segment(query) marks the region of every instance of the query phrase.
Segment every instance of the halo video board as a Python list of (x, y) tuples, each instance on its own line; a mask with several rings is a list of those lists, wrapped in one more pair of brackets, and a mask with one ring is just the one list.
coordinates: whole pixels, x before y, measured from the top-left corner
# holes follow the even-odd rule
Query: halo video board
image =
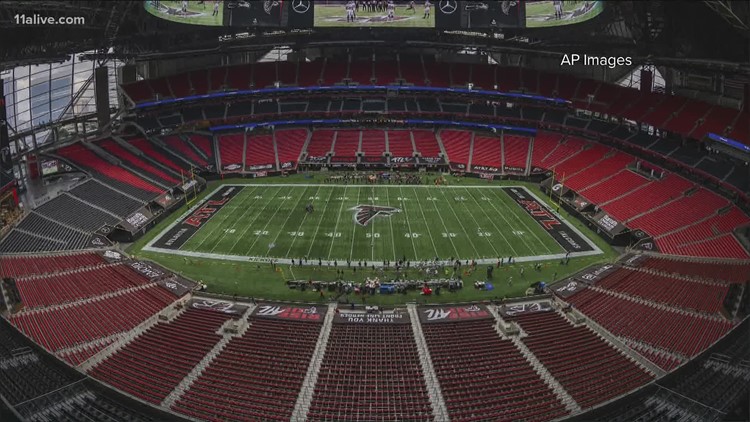
[(455, 30), (481, 30), (507, 28), (541, 28), (575, 24), (587, 21), (599, 15), (604, 9), (604, 1), (598, 0), (338, 0), (145, 0), (145, 8), (150, 14), (169, 21), (193, 25), (276, 28), (356, 28), (361, 27), (384, 28), (428, 28)]

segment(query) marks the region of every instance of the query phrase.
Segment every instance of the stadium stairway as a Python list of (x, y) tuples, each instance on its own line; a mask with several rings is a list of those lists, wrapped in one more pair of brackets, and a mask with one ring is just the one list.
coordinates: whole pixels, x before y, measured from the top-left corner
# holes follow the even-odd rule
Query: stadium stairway
[(534, 354), (521, 340), (522, 337), (528, 336), (517, 324), (513, 323), (520, 331), (515, 335), (506, 336), (500, 328), (500, 326), (509, 324), (501, 318), (494, 306), (488, 306), (487, 308), (494, 317), (497, 322), (495, 326), (496, 331), (501, 338), (510, 340), (531, 365), (542, 380), (553, 390), (559, 401), (563, 403), (566, 409), (571, 413), (576, 413), (582, 410), (580, 406), (575, 400), (555, 378), (539, 360)]
[(437, 375), (435, 371), (422, 329), (417, 309), (415, 304), (407, 304), (407, 309), (411, 318), (412, 324), (412, 328), (428, 392), (435, 419), (439, 421), (448, 420), (448, 412)]
[(292, 421), (297, 422), (303, 422), (307, 420), (307, 416), (311, 407), (315, 388), (325, 354), (326, 349), (330, 335), (334, 316), (336, 309), (335, 305), (329, 305), (326, 314), (313, 355), (311, 359), (301, 388), (292, 413)]
[(80, 364), (79, 369), (85, 372), (89, 372), (92, 368), (113, 355), (160, 322), (167, 322), (172, 321), (178, 317), (181, 313), (184, 313), (187, 308), (183, 307), (180, 309), (174, 309), (174, 305), (180, 302), (187, 301), (190, 297), (188, 296), (183, 298), (178, 298), (161, 311), (154, 314), (127, 332), (117, 334), (112, 343)]
[[(249, 316), (258, 305), (253, 304), (248, 304), (248, 308), (242, 316), (237, 320), (229, 319), (216, 331), (223, 336), (214, 346), (194, 367), (161, 403), (161, 407), (171, 408), (183, 395), (188, 390), (195, 380), (199, 378), (204, 371), (233, 338), (238, 338), (243, 336), (249, 328), (251, 323), (247, 320)], [(236, 332), (232, 332), (224, 329), (238, 325)]]

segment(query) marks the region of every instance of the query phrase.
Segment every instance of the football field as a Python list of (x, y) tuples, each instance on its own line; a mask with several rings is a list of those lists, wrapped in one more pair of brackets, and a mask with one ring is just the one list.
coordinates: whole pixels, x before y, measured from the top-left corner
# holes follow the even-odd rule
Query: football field
[(348, 260), (379, 265), (384, 261), (419, 260), (477, 259), (481, 262), (494, 262), (500, 257), (524, 260), (550, 259), (570, 252), (572, 256), (602, 253), (591, 241), (545, 206), (542, 200), (523, 187), (475, 186), (339, 185), (314, 184), (304, 185), (222, 185), (153, 239), (144, 250), (199, 257), (256, 261), (275, 259), (284, 262), (305, 257), (312, 263), (334, 261), (343, 266)]

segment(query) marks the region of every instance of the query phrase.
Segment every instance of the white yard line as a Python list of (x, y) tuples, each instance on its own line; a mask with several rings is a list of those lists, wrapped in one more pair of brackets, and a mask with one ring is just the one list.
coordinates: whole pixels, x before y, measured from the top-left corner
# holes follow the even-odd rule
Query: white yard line
[[(335, 234), (337, 231), (337, 229), (343, 208), (343, 205), (346, 199), (341, 199), (341, 203), (337, 217), (336, 223), (333, 232), (333, 236), (330, 248), (328, 253), (327, 260), (331, 261), (330, 260), (330, 255), (332, 251), (333, 245), (335, 241)], [(346, 194), (347, 187), (345, 184), (344, 189), (344, 193), (342, 194), (342, 198), (346, 197), (345, 193)], [(316, 232), (317, 234), (317, 229)]]
[[(349, 259), (353, 261), (353, 256), (355, 237), (357, 224), (355, 223), (356, 224), (352, 224), (352, 236), (350, 248)], [(357, 199), (356, 204), (359, 205), (360, 201), (359, 202), (359, 198), (361, 194), (361, 188), (359, 188), (357, 194)], [(335, 242), (335, 237), (332, 238), (331, 251), (333, 246)], [(374, 217), (371, 221), (375, 221)], [(330, 256), (330, 250), (329, 252), (329, 258)], [(334, 237), (335, 235), (335, 230), (334, 232)], [(343, 200), (342, 203), (343, 205)]]
[[(476, 247), (469, 236), (461, 220), (457, 215), (451, 204), (447, 207), (450, 208), (455, 217), (462, 229), (467, 238), (475, 253), (474, 258), (479, 258), (480, 255)], [(443, 190), (438, 188), (442, 196), (446, 199), (446, 204), (450, 204)], [(440, 214), (439, 209), (438, 212)], [(437, 205), (436, 208), (437, 210)], [(441, 219), (442, 221), (442, 216)]]
[[(275, 244), (289, 220), (294, 211), (298, 209), (300, 202), (306, 193), (309, 188), (305, 188), (305, 189), (299, 197), (294, 207), (288, 214), (278, 233), (273, 240), (272, 243)], [(269, 248), (266, 256), (270, 255), (271, 248)], [(306, 217), (307, 213), (304, 214), (302, 221)], [(296, 238), (297, 236), (293, 237)]]
[[(436, 257), (440, 256), (435, 244), (434, 239), (431, 233), (428, 220), (427, 220), (420, 202), (419, 198), (419, 194), (414, 190), (413, 190), (416, 197), (419, 208), (428, 231), (429, 236), (435, 253), (434, 256)], [(449, 234), (446, 233), (448, 238), (452, 245), (457, 256), (458, 254), (456, 249)], [(435, 202), (434, 200), (430, 202)]]
[[(444, 228), (446, 234), (454, 250), (455, 256), (456, 259), (460, 259), (461, 257), (450, 235), (451, 233), (444, 221), (444, 220), (437, 206), (437, 201), (435, 200), (431, 201), (439, 217)], [(438, 189), (440, 188), (435, 188)]]
[[(395, 262), (397, 261), (396, 257), (395, 242), (395, 235), (393, 229), (393, 220), (394, 219), (390, 218), (388, 219), (390, 226), (391, 238), (392, 242), (393, 260)], [(388, 190), (386, 190), (386, 200), (389, 205), (389, 206), (393, 206), (390, 201)]]
[[(283, 199), (282, 204), (277, 207), (272, 215), (268, 220), (264, 226), (262, 230), (262, 231), (266, 231), (267, 228), (270, 223), (270, 222), (274, 220), (274, 218), (278, 212), (287, 201), (290, 196), (291, 195), (285, 194), (284, 197), (284, 201)], [(261, 236), (256, 236), (255, 240), (252, 243), (245, 254), (247, 255), (250, 252)], [(276, 195), (274, 195), (274, 198), (276, 198)], [(269, 203), (272, 201), (268, 201)], [(265, 211), (265, 206), (264, 209)]]
[[(245, 204), (248, 199), (252, 198), (253, 193), (257, 190), (257, 186), (246, 196), (242, 199), (240, 204), (236, 207), (232, 207), (228, 209), (226, 206), (221, 209), (219, 213), (226, 210), (225, 216), (224, 216), (219, 225), (209, 232), (205, 238), (197, 245), (195, 249), (200, 250), (202, 245), (209, 239), (212, 238), (216, 231), (222, 228), (227, 229), (233, 228), (236, 223), (232, 224), (232, 227), (223, 227), (223, 223), (234, 213), (229, 211), (240, 208)], [(225, 231), (223, 235), (220, 237), (219, 242), (226, 236), (227, 231)], [(244, 188), (240, 194), (244, 195)], [(183, 245), (187, 245), (187, 241), (183, 244)], [(197, 231), (200, 232), (200, 229)]]
[[(412, 227), (411, 229), (410, 221), (408, 217), (408, 213), (405, 205), (402, 205), (403, 207), (404, 214), (406, 218), (407, 221), (407, 225), (409, 229), (410, 235), (413, 234)], [(419, 257), (419, 253), (418, 255), (414, 242), (413, 237), (410, 237), (410, 241), (411, 241), (414, 253), (414, 258), (416, 261)], [(403, 190), (401, 186), (399, 184), (400, 193), (403, 198)]]
[(319, 229), (323, 220), (325, 216), (325, 212), (327, 211), (327, 207), (333, 194), (336, 190), (335, 186), (331, 191), (325, 205), (322, 214), (321, 212), (321, 217), (317, 225), (311, 241), (306, 255), (305, 256), (309, 257), (312, 250), (312, 248), (315, 243)]
[[(494, 223), (494, 219), (490, 216), (473, 195), (466, 188), (467, 195), (471, 196), (474, 201), (493, 226), (513, 252), (514, 256), (518, 254), (512, 244), (504, 235), (502, 230)], [(492, 202), (491, 200), (486, 202)], [(497, 251), (495, 250), (495, 251), (497, 255)]]
[[(237, 245), (241, 239), (243, 239), (248, 230), (250, 230), (257, 219), (265, 210), (272, 201), (268, 200), (265, 204), (261, 210), (254, 216), (251, 222), (247, 223), (245, 228), (240, 235), (237, 236), (237, 238), (229, 250), (230, 253)], [(252, 207), (248, 207), (248, 208), (241, 216), (237, 221), (242, 221), (245, 214), (252, 209)], [(277, 195), (281, 191), (281, 187), (279, 189), (273, 196)], [(261, 236), (256, 236), (255, 242)], [(216, 247), (214, 247), (211, 252), (213, 252)], [(218, 242), (216, 246), (220, 245)]]
[[(462, 205), (475, 223), (478, 231), (483, 231), (480, 225), (474, 216), (474, 212), (468, 209), (467, 205), (464, 203), (467, 201), (462, 201)], [(485, 239), (495, 253), (495, 256), (500, 256), (492, 241), (489, 237), (485, 236)], [(476, 199), (470, 194), (469, 194), (467, 189), (467, 193), (476, 203)], [(505, 241), (505, 238), (502, 234), (502, 232), (499, 232), (501, 236)], [(451, 207), (455, 216), (457, 216), (452, 206)], [(480, 205), (479, 208), (483, 208)], [(493, 221), (490, 219), (491, 223)]]
[[(298, 237), (296, 236), (295, 236), (289, 246), (285, 254), (285, 257), (288, 257), (291, 250), (295, 242)], [(307, 211), (301, 220), (299, 225), (298, 226), (297, 232), (299, 232), (303, 225), (308, 215)], [(319, 186), (313, 196), (317, 197), (320, 191), (321, 186)]]

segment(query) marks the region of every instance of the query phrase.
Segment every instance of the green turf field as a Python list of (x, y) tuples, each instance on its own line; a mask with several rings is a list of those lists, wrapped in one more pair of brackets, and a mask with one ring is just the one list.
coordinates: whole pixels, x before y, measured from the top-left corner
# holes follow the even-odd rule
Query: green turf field
[[(500, 257), (521, 257), (552, 256), (565, 253), (564, 249), (501, 188), (482, 186), (455, 186), (451, 187), (378, 185), (335, 186), (322, 184), (303, 185), (268, 185), (236, 186), (241, 191), (209, 219), (178, 249), (185, 251), (226, 256), (297, 259), (305, 256), (311, 260), (338, 261), (381, 261), (448, 259), (496, 259)], [(315, 211), (309, 214), (305, 209), (308, 204), (314, 205)]]
[(429, 18), (423, 19), (424, 13), (423, 3), (417, 2), (415, 10), (407, 10), (405, 4), (398, 3), (396, 7), (393, 21), (386, 21), (387, 12), (378, 11), (374, 12), (365, 11), (361, 8), (356, 14), (356, 22), (350, 23), (346, 22), (346, 10), (344, 4), (336, 5), (329, 5), (315, 4), (314, 9), (315, 16), (314, 27), (391, 27), (414, 28), (435, 28), (434, 5), (431, 11), (432, 12)]
[[(537, 27), (548, 27), (573, 24), (585, 21), (595, 17), (603, 11), (603, 2), (595, 0), (580, 0), (576, 1), (563, 1), (563, 19), (555, 19), (555, 13), (552, 1), (543, 1), (526, 3), (526, 26), (530, 28)], [(591, 8), (585, 11), (585, 4), (590, 4)]]
[(170, 21), (188, 24), (212, 26), (219, 26), (223, 25), (223, 12), (224, 6), (222, 1), (219, 6), (219, 12), (217, 16), (212, 16), (214, 4), (214, 0), (207, 0), (201, 4), (195, 0), (188, 1), (188, 15), (181, 14), (182, 6), (182, 1), (177, 1), (163, 0), (158, 2), (160, 8), (156, 8), (153, 0), (148, 0), (144, 2), (146, 10), (153, 15)]
[[(256, 251), (269, 252), (268, 244), (277, 238), (271, 252), (281, 257), (288, 251), (312, 251), (309, 256), (357, 253), (365, 258), (374, 252), (391, 255), (383, 258), (393, 260), (393, 251), (412, 260), (415, 247), (418, 254), (433, 258), (434, 248), (450, 253), (454, 246), (472, 258), (475, 247), (481, 256), (493, 256), (494, 250), (516, 250), (518, 257), (534, 248), (532, 260), (504, 266), (495, 270), (493, 292), (472, 289), (473, 281), (486, 280), (485, 264), (475, 271), (462, 270), (459, 275), (464, 279), (465, 289), (426, 298), (413, 291), (402, 295), (378, 295), (364, 299), (368, 303), (385, 305), (400, 304), (409, 301), (430, 302), (461, 302), (523, 296), (532, 282), (558, 280), (593, 264), (613, 261), (618, 254), (583, 224), (563, 211), (559, 215), (594, 243), (600, 252), (582, 256), (574, 255), (568, 265), (562, 265), (559, 258), (543, 259), (544, 254), (561, 253), (562, 248), (516, 204), (502, 196), (501, 187), (523, 186), (549, 206), (554, 206), (533, 184), (522, 182), (488, 182), (484, 180), (447, 177), (450, 187), (380, 186), (361, 188), (328, 185), (304, 187), (300, 184), (319, 184), (315, 177), (308, 179), (301, 175), (294, 175), (286, 178), (240, 179), (210, 182), (198, 200), (205, 200), (219, 188), (232, 184), (244, 184), (243, 192), (228, 202), (224, 209), (212, 217), (184, 246), (195, 249), (205, 239), (201, 249), (208, 252), (218, 244), (222, 253)], [(287, 280), (311, 279), (330, 282), (339, 278), (338, 269), (345, 267), (342, 261), (336, 269), (331, 265), (292, 266), (286, 263), (273, 266), (237, 256), (205, 253), (204, 257), (176, 255), (190, 250), (165, 251), (146, 248), (195, 208), (198, 202), (175, 212), (126, 250), (137, 258), (152, 260), (187, 277), (207, 283), (211, 293), (279, 300), (327, 302), (331, 298), (318, 292), (291, 290), (286, 285)], [(372, 224), (364, 227), (354, 223), (354, 212), (346, 210), (358, 203), (367, 203), (367, 197), (378, 197), (377, 205), (390, 205), (402, 210), (387, 217), (376, 217)], [(356, 282), (375, 276), (385, 279), (396, 276), (395, 269), (346, 269), (344, 279)], [(399, 276), (409, 279), (423, 279), (423, 275), (412, 268)], [(312, 195), (315, 212), (307, 216), (303, 210)], [(447, 266), (440, 271), (443, 277), (453, 276), (451, 267)], [(434, 236), (405, 237), (405, 233), (428, 233)], [(477, 227), (487, 225), (481, 229), (492, 234), (479, 237)], [(362, 303), (363, 297), (338, 298)], [(341, 237), (329, 237), (325, 233), (341, 232)], [(453, 233), (457, 236), (442, 238), (442, 232)], [(289, 232), (304, 232), (302, 236), (290, 236)], [(255, 237), (254, 230), (269, 232)], [(525, 236), (514, 235), (513, 231), (525, 231)], [(538, 272), (534, 266), (542, 264)]]

